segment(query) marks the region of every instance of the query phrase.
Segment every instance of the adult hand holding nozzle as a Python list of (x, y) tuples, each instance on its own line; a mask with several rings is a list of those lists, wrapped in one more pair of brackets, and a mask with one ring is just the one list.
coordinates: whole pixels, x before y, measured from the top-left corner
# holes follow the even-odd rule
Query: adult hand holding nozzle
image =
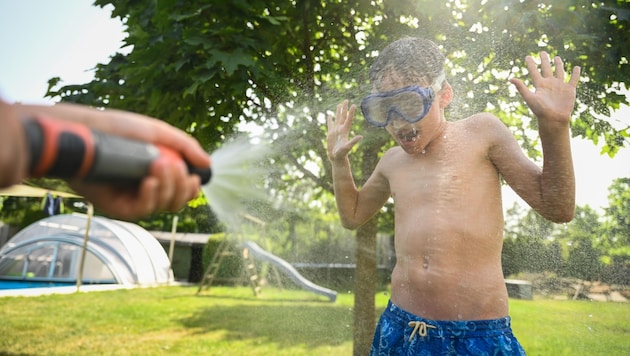
[[(94, 204), (101, 213), (121, 219), (134, 220), (159, 211), (177, 211), (198, 194), (202, 178), (196, 174), (190, 174), (191, 167), (199, 168), (204, 182), (209, 179), (210, 158), (194, 138), (162, 121), (136, 113), (117, 110), (97, 110), (81, 105), (60, 103), (53, 106), (10, 104), (0, 101), (0, 124), (2, 153), (0, 157), (0, 188), (9, 186), (33, 175), (55, 175), (66, 179), (72, 188)], [(63, 153), (77, 148), (72, 145), (83, 142), (91, 144), (94, 149), (82, 151), (82, 155), (93, 155), (79, 159), (74, 155)], [(62, 135), (62, 146), (70, 146), (61, 151), (50, 151), (51, 147), (60, 144), (59, 138), (55, 139), (52, 131)], [(32, 138), (27, 140), (26, 130), (35, 131), (35, 148), (30, 149)], [(39, 158), (31, 159), (29, 150), (41, 149)], [(96, 151), (103, 159), (96, 163)], [(135, 154), (120, 157), (132, 150)], [(33, 170), (28, 171), (29, 161)], [(122, 167), (133, 167), (131, 171)], [(50, 158), (57, 155), (59, 159)], [(117, 171), (112, 174), (109, 169)]]
[[(178, 210), (182, 204), (197, 194), (173, 191), (178, 186), (186, 183), (169, 183), (168, 180), (186, 180), (186, 172), (199, 176), (201, 184), (209, 182), (211, 175), (210, 167), (198, 168), (184, 162), (180, 154), (167, 147), (104, 133), (79, 123), (52, 119), (39, 116), (23, 122), (30, 154), (29, 173), (35, 177), (47, 176), (63, 178), (76, 183), (72, 185), (80, 192), (93, 190), (100, 185), (104, 191), (100, 197), (109, 200), (120, 199), (122, 192), (138, 191), (138, 195), (142, 195), (143, 181), (148, 177), (157, 177), (158, 183), (150, 184), (149, 193), (152, 189), (159, 201), (159, 195), (165, 193), (173, 198), (164, 210)], [(148, 201), (147, 210), (154, 210), (152, 204)], [(121, 210), (116, 210), (109, 213), (116, 216)], [(124, 203), (120, 205), (117, 209), (125, 209)], [(117, 190), (108, 194), (112, 189)], [(181, 168), (185, 164), (185, 171)]]
[[(92, 129), (80, 123), (56, 120), (40, 116), (22, 121), (25, 131), (30, 154), (29, 172), (36, 177), (48, 176), (69, 179), (79, 179), (92, 182), (110, 183), (124, 185), (136, 185), (144, 178), (150, 175), (160, 160), (182, 161), (182, 157), (170, 148), (127, 138), (108, 134)], [(204, 168), (197, 168), (187, 164), (188, 172), (199, 175), (202, 184), (209, 182), (211, 175), (210, 167)]]

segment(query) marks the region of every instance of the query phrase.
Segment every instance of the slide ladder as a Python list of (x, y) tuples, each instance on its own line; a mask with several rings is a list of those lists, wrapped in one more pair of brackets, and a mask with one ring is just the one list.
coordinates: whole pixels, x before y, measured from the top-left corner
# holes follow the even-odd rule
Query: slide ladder
[[(218, 274), (221, 264), (226, 256), (234, 256), (235, 252), (230, 249), (229, 240), (226, 235), (220, 242), (203, 276), (198, 288), (197, 293), (198, 294), (202, 292), (202, 290), (208, 290), (211, 286)], [(243, 267), (247, 283), (251, 286), (255, 296), (259, 295), (261, 291), (261, 288), (259, 284), (259, 277), (255, 265), (255, 261), (246, 248), (242, 249)]]
[(255, 296), (257, 296), (261, 293), (260, 280), (256, 268), (254, 259), (247, 248), (243, 248), (242, 252), (243, 260), (243, 264), (247, 280), (253, 291)]

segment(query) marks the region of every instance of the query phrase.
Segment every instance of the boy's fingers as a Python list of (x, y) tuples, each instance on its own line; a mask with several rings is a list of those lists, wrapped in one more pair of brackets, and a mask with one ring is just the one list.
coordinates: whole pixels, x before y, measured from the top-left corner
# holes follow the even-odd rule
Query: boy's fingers
[(534, 60), (532, 56), (527, 56), (525, 60), (529, 74), (532, 79), (532, 81), (537, 82), (541, 77), (541, 75), (538, 69), (537, 65)]
[(543, 51), (540, 53), (541, 65), (540, 63), (541, 72), (543, 77), (549, 77), (553, 75), (552, 69), (551, 66), (551, 60), (548, 53)]
[(576, 87), (578, 86), (581, 71), (581, 67), (577, 66), (575, 66), (572, 71), (569, 83), (573, 86)]
[(524, 83), (524, 82), (519, 79), (515, 78), (511, 78), (510, 81), (516, 88), (522, 97), (525, 98), (530, 94), (530, 91)]
[(349, 131), (350, 126), (351, 127), (354, 116), (355, 115), (356, 107), (355, 105), (352, 105), (347, 112), (345, 116), (346, 117), (345, 124), (346, 127)]
[(349, 141), (349, 145), (351, 149), (354, 145), (355, 145), (364, 138), (362, 137), (364, 136), (359, 135), (354, 137)]
[(554, 59), (554, 64), (556, 73), (556, 77), (561, 80), (564, 81), (566, 74), (564, 68), (564, 64), (562, 60), (558, 55)]

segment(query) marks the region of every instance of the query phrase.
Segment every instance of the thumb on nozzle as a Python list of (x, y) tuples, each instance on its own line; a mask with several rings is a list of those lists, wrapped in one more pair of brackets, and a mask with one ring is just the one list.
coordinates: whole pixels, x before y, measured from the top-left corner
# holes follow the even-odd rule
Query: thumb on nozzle
[[(201, 179), (201, 184), (204, 185), (210, 181), (212, 176), (212, 172), (210, 167), (204, 168), (197, 167), (192, 165), (188, 162), (185, 162), (189, 173), (198, 175)], [(158, 148), (160, 152), (160, 157), (168, 159), (182, 160), (182, 157), (176, 152), (170, 149), (163, 146), (159, 146)]]

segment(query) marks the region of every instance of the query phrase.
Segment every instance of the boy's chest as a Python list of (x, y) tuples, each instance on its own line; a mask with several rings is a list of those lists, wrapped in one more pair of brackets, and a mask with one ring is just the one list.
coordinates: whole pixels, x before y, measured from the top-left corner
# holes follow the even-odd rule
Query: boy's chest
[(484, 184), (489, 179), (496, 180), (497, 172), (495, 168), (488, 159), (484, 149), (479, 147), (460, 147), (443, 147), (419, 156), (401, 156), (396, 163), (396, 169), (391, 169), (388, 178), (392, 195), (396, 200), (438, 198), (452, 197), (457, 199), (457, 195), (465, 195), (469, 189), (474, 189), (476, 184)]

